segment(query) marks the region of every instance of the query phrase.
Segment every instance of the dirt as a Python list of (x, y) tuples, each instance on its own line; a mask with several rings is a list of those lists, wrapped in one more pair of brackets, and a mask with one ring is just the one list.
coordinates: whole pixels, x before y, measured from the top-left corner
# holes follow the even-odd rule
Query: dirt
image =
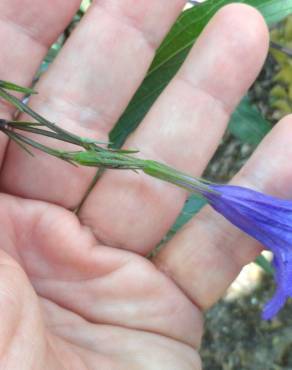
[(271, 321), (265, 321), (261, 319), (261, 310), (265, 302), (267, 302), (272, 295), (274, 290), (274, 285), (272, 277), (264, 276), (258, 288), (252, 293), (239, 297), (233, 301), (229, 302), (223, 299), (208, 312), (206, 314), (206, 320), (205, 333), (202, 344), (201, 353), (205, 370), (271, 370), (292, 369), (292, 301), (288, 302), (278, 316)]

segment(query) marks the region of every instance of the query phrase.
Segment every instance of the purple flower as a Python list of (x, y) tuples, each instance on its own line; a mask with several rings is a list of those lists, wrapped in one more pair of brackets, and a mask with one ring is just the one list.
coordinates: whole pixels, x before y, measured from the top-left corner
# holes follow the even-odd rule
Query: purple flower
[(275, 277), (277, 288), (273, 297), (264, 308), (262, 317), (265, 319), (269, 319), (276, 315), (283, 306), (287, 298), (292, 297), (292, 201), (280, 199), (258, 192), (245, 188), (236, 186), (211, 184), (204, 180), (195, 178), (158, 162), (149, 160), (144, 160), (142, 169), (145, 173), (151, 176), (167, 181), (183, 188), (190, 192), (202, 195), (216, 211), (220, 213), (233, 224), (257, 240), (266, 247), (273, 252), (274, 257), (273, 262), (275, 273)]
[(283, 307), (287, 298), (292, 296), (292, 201), (280, 199), (242, 187), (225, 185), (216, 185), (212, 184), (208, 186), (211, 191), (202, 193), (213, 208), (227, 219), (233, 224), (257, 240), (267, 248), (272, 251), (274, 256), (273, 263), (275, 270), (276, 291), (272, 299), (268, 302), (264, 308), (262, 316), (265, 319), (270, 319), (277, 314), (279, 310)]

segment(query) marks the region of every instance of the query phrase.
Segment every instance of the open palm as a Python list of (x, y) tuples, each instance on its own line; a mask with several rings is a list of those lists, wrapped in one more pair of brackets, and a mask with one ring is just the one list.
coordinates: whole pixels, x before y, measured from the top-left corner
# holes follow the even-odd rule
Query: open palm
[[(200, 361), (197, 352), (202, 332), (202, 310), (208, 308), (219, 298), (243, 265), (254, 258), (260, 248), (208, 208), (203, 211), (169, 242), (152, 262), (145, 258), (173, 223), (185, 200), (186, 194), (173, 186), (130, 172), (108, 171), (93, 189), (78, 218), (71, 211), (79, 202), (93, 177), (94, 169), (75, 168), (41, 153), (32, 158), (1, 136), (0, 157), (2, 161), (0, 205), (0, 357), (1, 368), (12, 369), (128, 370), (133, 369), (200, 369)], [(184, 5), (184, 0), (161, 1), (96, 0), (37, 87), (39, 94), (31, 100), (31, 106), (47, 118), (80, 135), (105, 139), (142, 80), (151, 62), (155, 50)], [(262, 65), (267, 49), (268, 39), (266, 27), (260, 15), (252, 8), (242, 5), (231, 5), (222, 9), (213, 19), (198, 41), (178, 74), (158, 100), (139, 128), (127, 141), (126, 146), (138, 148), (144, 156), (162, 161), (195, 175), (199, 175), (216, 149), (232, 110), (253, 81)], [(66, 26), (80, 5), (78, 0), (2, 0), (0, 4), (1, 78), (23, 85), (30, 85), (33, 76), (49, 46)], [(284, 196), (288, 195), (287, 180), (291, 145), (288, 145), (291, 123), (288, 118), (278, 125), (234, 181)], [(13, 109), (2, 102), (1, 118), (10, 117)], [(270, 179), (272, 174), (279, 179), (276, 186)], [(263, 154), (272, 158), (268, 165)], [(276, 154), (273, 143), (278, 143)]]

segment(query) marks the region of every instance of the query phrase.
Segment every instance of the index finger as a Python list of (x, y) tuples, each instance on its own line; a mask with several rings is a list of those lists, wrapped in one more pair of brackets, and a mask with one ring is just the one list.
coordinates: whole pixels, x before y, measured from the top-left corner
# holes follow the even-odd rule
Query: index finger
[[(1, 47), (0, 70), (0, 79), (4, 80), (8, 80), (23, 86), (29, 86), (39, 65), (43, 59), (48, 49), (69, 22), (72, 17), (77, 10), (80, 4), (80, 0), (62, 1), (64, 0), (52, 0), (48, 1), (38, 0), (1, 0), (0, 5), (0, 43)], [(2, 118), (9, 118), (13, 110), (2, 102), (0, 105), (0, 113)], [(7, 139), (1, 132), (0, 137), (0, 167), (6, 147)]]

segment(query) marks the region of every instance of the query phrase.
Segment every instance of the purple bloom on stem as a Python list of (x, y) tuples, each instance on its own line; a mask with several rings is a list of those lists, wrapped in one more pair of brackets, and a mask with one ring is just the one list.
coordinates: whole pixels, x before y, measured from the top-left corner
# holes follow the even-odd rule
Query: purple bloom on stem
[(183, 188), (190, 192), (202, 195), (214, 209), (236, 226), (257, 240), (274, 254), (273, 264), (275, 269), (276, 291), (273, 297), (264, 308), (262, 317), (265, 319), (269, 319), (276, 315), (285, 303), (287, 298), (292, 297), (292, 201), (280, 199), (246, 188), (235, 186), (211, 184), (204, 180), (195, 178), (161, 163), (149, 160), (143, 161), (143, 172), (149, 175), (174, 184)]
[(280, 199), (242, 187), (225, 185), (218, 185), (210, 184), (208, 186), (211, 191), (202, 193), (213, 208), (227, 219), (233, 224), (257, 240), (267, 248), (272, 251), (274, 256), (273, 263), (275, 270), (276, 291), (273, 297), (264, 308), (262, 316), (265, 319), (270, 319), (275, 316), (285, 303), (286, 299), (292, 296), (292, 201)]

